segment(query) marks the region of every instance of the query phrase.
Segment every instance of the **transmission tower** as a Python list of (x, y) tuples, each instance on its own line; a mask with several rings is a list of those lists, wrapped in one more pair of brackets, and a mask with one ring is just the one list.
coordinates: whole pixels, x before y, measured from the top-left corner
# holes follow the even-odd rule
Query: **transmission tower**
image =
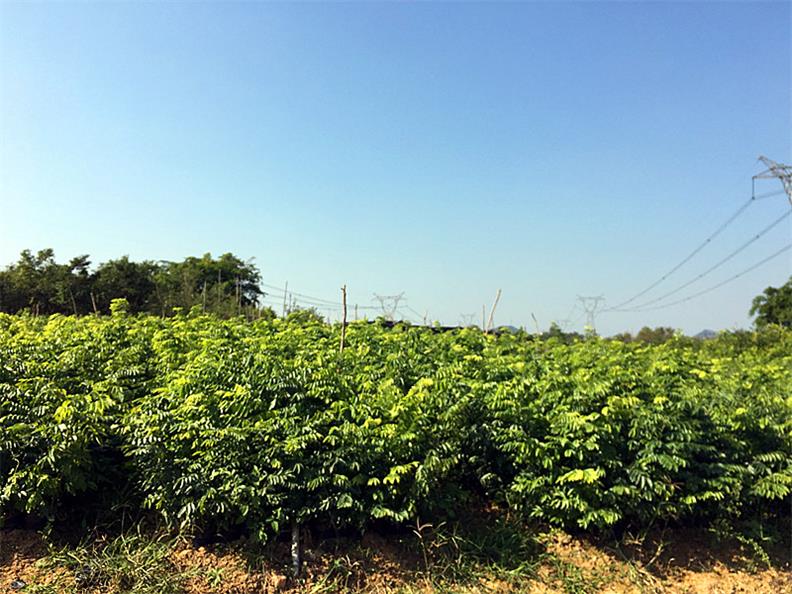
[(761, 179), (779, 179), (781, 182), (791, 205), (792, 205), (792, 166), (778, 163), (764, 156), (760, 156), (759, 159), (769, 169), (759, 174), (754, 176), (752, 180)]
[(373, 299), (379, 301), (383, 316), (390, 321), (394, 321), (395, 314), (399, 304), (404, 298), (404, 292), (397, 295), (383, 295), (375, 294)]
[(605, 300), (604, 296), (601, 295), (597, 296), (582, 296), (578, 295), (578, 299), (586, 315), (586, 325), (596, 332), (595, 321), (596, 316)]
[(468, 327), (474, 325), (474, 319), (477, 314), (475, 313), (465, 314), (460, 314), (461, 324), (464, 327)]

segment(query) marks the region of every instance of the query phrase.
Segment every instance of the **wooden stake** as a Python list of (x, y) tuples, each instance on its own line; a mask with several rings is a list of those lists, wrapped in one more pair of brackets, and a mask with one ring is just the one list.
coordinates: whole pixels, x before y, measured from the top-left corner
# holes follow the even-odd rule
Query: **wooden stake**
[(342, 324), (341, 331), (340, 348), (340, 352), (343, 352), (345, 344), (345, 339), (347, 320), (347, 297), (346, 284), (341, 288), (342, 294), (342, 303), (343, 307), (342, 312)]

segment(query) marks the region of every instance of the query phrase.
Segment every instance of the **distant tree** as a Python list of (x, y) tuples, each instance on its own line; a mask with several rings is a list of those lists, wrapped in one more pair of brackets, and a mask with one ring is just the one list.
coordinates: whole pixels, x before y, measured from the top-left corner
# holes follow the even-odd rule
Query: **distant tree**
[(275, 313), (257, 306), (263, 293), (259, 286), (260, 273), (252, 262), (246, 262), (229, 253), (214, 259), (209, 253), (200, 258), (189, 257), (180, 262), (131, 261), (127, 256), (100, 264), (93, 273), (90, 269), (90, 261), (87, 255), (75, 257), (67, 264), (57, 264), (52, 248), (34, 253), (29, 250), (22, 251), (18, 261), (0, 271), (0, 311), (11, 313), (27, 310), (35, 315), (59, 313), (80, 315), (92, 312), (109, 313), (113, 299), (125, 299), (130, 313), (148, 312), (160, 315), (172, 315), (175, 307), (187, 312), (195, 307), (225, 317), (244, 315), (252, 319), (266, 318)]
[(73, 298), (71, 267), (67, 265), (59, 265), (55, 262), (53, 249), (44, 249), (34, 254), (29, 250), (23, 250), (17, 263), (8, 266), (0, 274), (0, 310), (8, 312), (27, 310), (34, 314), (72, 313), (76, 307)]
[(630, 332), (623, 332), (612, 336), (611, 339), (627, 343), (633, 342), (635, 340)]
[(574, 332), (569, 333), (564, 331), (556, 322), (552, 322), (548, 330), (541, 334), (541, 338), (546, 340), (553, 338), (567, 344), (574, 342), (583, 338), (581, 334)]
[(180, 262), (163, 262), (156, 276), (155, 280), (162, 296), (166, 310), (176, 307), (187, 309), (199, 305), (208, 311), (224, 316), (238, 315), (255, 309), (263, 292), (259, 286), (260, 273), (252, 262), (246, 262), (229, 253), (224, 254), (215, 260), (208, 252), (201, 258), (189, 257)]
[(269, 306), (258, 307), (255, 313), (254, 318), (258, 320), (274, 320), (277, 316), (277, 315), (273, 308)]
[(783, 286), (777, 287), (769, 287), (765, 289), (763, 293), (754, 298), (749, 312), (751, 316), (756, 316), (754, 322), (757, 328), (761, 328), (770, 324), (775, 324), (786, 327), (792, 327), (792, 275)]
[(543, 334), (543, 337), (548, 338), (562, 338), (565, 334), (561, 327), (557, 322), (553, 321), (550, 325), (549, 329)]
[(635, 341), (642, 342), (649, 344), (661, 344), (670, 340), (675, 336), (676, 332), (673, 328), (667, 327), (661, 327), (651, 328), (645, 325), (636, 335), (634, 339)]
[(324, 323), (324, 319), (323, 317), (316, 308), (310, 307), (312, 308), (299, 308), (291, 310), (286, 316), (286, 320), (290, 322), (296, 322), (301, 324), (316, 323)]
[(93, 276), (92, 295), (92, 307), (95, 303), (98, 312), (109, 313), (111, 304), (114, 299), (126, 299), (131, 312), (143, 312), (162, 313), (161, 302), (158, 298), (155, 277), (159, 270), (159, 266), (152, 261), (134, 262), (125, 256), (121, 258), (100, 264)]
[(64, 288), (69, 305), (71, 305), (71, 312), (75, 315), (84, 314), (92, 311), (91, 295), (94, 279), (90, 269), (90, 262), (88, 254), (73, 258), (69, 263)]

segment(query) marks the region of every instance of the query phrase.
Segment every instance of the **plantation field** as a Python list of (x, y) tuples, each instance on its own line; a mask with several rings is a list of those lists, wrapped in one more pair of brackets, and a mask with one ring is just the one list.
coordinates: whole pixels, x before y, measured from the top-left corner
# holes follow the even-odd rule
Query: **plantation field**
[(599, 537), (681, 526), (714, 527), (757, 546), (785, 546), (792, 494), (792, 332), (771, 327), (756, 333), (727, 333), (707, 342), (682, 337), (654, 346), (592, 338), (566, 344), (521, 333), (493, 335), (470, 329), (438, 333), (430, 329), (362, 322), (348, 325), (343, 352), (339, 352), (341, 328), (307, 320), (224, 320), (194, 313), (168, 318), (127, 315), (119, 302), (110, 317), (38, 317), (0, 315), (0, 507), (5, 524), (81, 521), (86, 525), (145, 519), (174, 535), (223, 535), (262, 543), (279, 541), (295, 526), (309, 539), (374, 531), (399, 533), (417, 526), (463, 523), (474, 514), (490, 513), (519, 522)]

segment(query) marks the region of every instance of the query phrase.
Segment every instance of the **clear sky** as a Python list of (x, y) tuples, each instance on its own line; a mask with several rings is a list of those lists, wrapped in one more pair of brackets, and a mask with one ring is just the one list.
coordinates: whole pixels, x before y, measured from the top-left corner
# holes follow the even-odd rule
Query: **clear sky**
[[(479, 312), (503, 288), (496, 323), (547, 327), (552, 319), (567, 318), (578, 294), (603, 295), (611, 305), (632, 296), (671, 268), (749, 198), (759, 154), (792, 163), (792, 14), (789, 3), (513, 3), (509, 4), (0, 3), (0, 265), (14, 261), (22, 249), (52, 247), (61, 261), (86, 252), (97, 262), (127, 254), (134, 259), (170, 259), (228, 251), (256, 261), (266, 282), (332, 300), (346, 282), (352, 302), (371, 305), (372, 293), (405, 293), (411, 308), (447, 323), (458, 323), (461, 314)], [(666, 324), (687, 331), (747, 326), (750, 299), (767, 286), (782, 284), (792, 272), (789, 252), (723, 288), (678, 306), (644, 313), (608, 313), (597, 318), (602, 333)], [(784, 195), (757, 201), (724, 233), (646, 298), (658, 296), (705, 270), (790, 208)], [(675, 296), (682, 297), (732, 276), (790, 242), (792, 216), (722, 267)], [(779, 182), (762, 182), (759, 192), (780, 189)]]

